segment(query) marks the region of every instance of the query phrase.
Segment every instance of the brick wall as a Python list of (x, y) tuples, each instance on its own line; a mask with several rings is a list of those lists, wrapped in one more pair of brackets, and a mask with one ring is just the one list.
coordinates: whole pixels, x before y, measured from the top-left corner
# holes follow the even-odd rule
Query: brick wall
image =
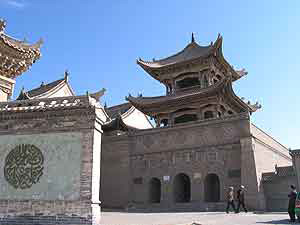
[[(71, 132), (76, 132), (81, 134), (81, 144), (80, 163), (77, 164), (80, 169), (79, 195), (76, 199), (70, 200), (62, 199), (59, 195), (52, 200), (48, 200), (32, 196), (32, 199), (17, 200), (13, 199), (6, 200), (0, 199), (0, 218), (1, 224), (8, 224), (12, 225), (19, 224), (71, 224), (75, 225), (84, 224), (99, 224), (100, 217), (99, 194), (100, 172), (100, 161), (101, 149), (99, 146), (101, 143), (101, 123), (96, 120), (95, 108), (88, 104), (82, 103), (80, 106), (65, 110), (54, 108), (44, 111), (34, 111), (14, 112), (0, 112), (0, 135), (18, 135), (53, 134), (63, 135)], [(75, 97), (77, 102), (89, 101), (89, 96), (84, 97)], [(56, 175), (63, 178), (64, 174), (64, 169)], [(75, 100), (72, 97), (67, 99)], [(93, 162), (96, 165), (93, 169)], [(68, 167), (67, 162), (64, 166)], [(45, 192), (49, 191), (46, 187)], [(51, 100), (45, 100), (46, 102)]]
[(102, 150), (101, 161), (101, 182), (100, 197), (103, 207), (110, 208), (124, 208), (128, 205), (130, 192), (129, 185), (130, 176), (129, 173), (129, 152), (131, 148), (131, 140), (129, 136), (126, 135), (122, 136), (103, 136)]
[(280, 177), (276, 177), (270, 181), (267, 181), (263, 182), (263, 187), (265, 195), (266, 201), (266, 209), (269, 211), (287, 211), (288, 203), (288, 195), (290, 192), (290, 185), (294, 184), (298, 181), (296, 181), (296, 176), (282, 176)]

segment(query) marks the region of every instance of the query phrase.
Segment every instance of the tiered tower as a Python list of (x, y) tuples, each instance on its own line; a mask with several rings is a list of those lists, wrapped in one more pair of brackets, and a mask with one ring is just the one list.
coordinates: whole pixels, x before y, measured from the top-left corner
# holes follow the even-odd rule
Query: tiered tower
[(134, 97), (130, 96), (127, 98), (136, 108), (155, 119), (157, 126), (170, 126), (179, 123), (224, 117), (243, 112), (247, 112), (252, 113), (261, 107), (258, 103), (254, 104), (246, 103), (234, 94), (232, 87), (232, 83), (248, 73), (244, 70), (236, 71), (225, 59), (222, 52), (222, 38), (219, 34), (216, 41), (207, 46), (201, 46), (197, 44), (192, 33), (192, 40), (183, 50), (176, 54), (160, 60), (146, 61), (140, 59), (136, 61), (143, 69), (155, 79), (165, 85), (166, 89), (166, 95), (157, 97)]
[(40, 48), (43, 40), (39, 40), (36, 44), (29, 44), (25, 41), (21, 41), (13, 38), (9, 36), (5, 33), (6, 22), (0, 18), (0, 101), (5, 101), (9, 100), (13, 93), (14, 86), (16, 77), (27, 71), (31, 66), (34, 63), (38, 60), (41, 56)]

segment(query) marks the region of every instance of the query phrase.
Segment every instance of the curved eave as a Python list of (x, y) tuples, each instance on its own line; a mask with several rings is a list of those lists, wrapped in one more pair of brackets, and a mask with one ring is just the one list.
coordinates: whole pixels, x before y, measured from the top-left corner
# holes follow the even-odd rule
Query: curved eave
[(233, 99), (234, 99), (236, 103), (240, 105), (240, 106), (248, 111), (248, 112), (252, 113), (256, 111), (261, 108), (261, 106), (257, 106), (248, 104), (246, 103), (242, 100), (235, 94), (233, 89), (232, 86), (233, 85), (227, 85), (226, 87), (232, 98)]
[(142, 112), (150, 116), (152, 116), (151, 111), (152, 113), (153, 109), (161, 105), (174, 104), (175, 106), (178, 101), (182, 101), (186, 99), (195, 98), (201, 98), (215, 96), (218, 94), (215, 94), (224, 88), (226, 84), (230, 82), (230, 78), (226, 78), (224, 79), (223, 79), (217, 83), (206, 88), (200, 89), (194, 89), (194, 91), (186, 93), (187, 92), (183, 92), (179, 94), (175, 95), (164, 96), (154, 97), (137, 97), (129, 96), (125, 99), (127, 100), (135, 107)]
[(239, 79), (243, 76), (247, 74), (247, 72), (243, 70), (239, 71), (235, 71), (229, 63), (228, 63), (223, 54), (222, 47), (222, 39), (221, 37), (220, 44), (217, 51), (216, 52), (216, 56), (218, 60), (219, 58), (220, 63), (226, 68), (228, 72), (230, 72), (233, 79), (233, 81), (235, 81)]
[[(155, 78), (155, 79), (160, 80), (157, 74), (156, 75), (156, 71), (165, 69), (170, 68), (174, 66), (179, 66), (201, 58), (204, 58), (212, 54), (221, 47), (222, 43), (222, 37), (219, 35), (216, 41), (212, 44), (208, 46), (199, 46), (196, 42), (192, 42), (187, 45), (183, 50), (173, 55), (166, 58), (160, 60), (156, 60), (152, 62), (150, 61), (145, 61), (141, 59), (137, 59), (137, 64), (141, 66), (145, 71)], [(162, 62), (170, 59), (174, 57), (176, 57), (186, 51), (186, 49), (194, 45), (195, 45), (202, 48), (207, 48), (206, 53), (198, 56), (199, 57), (191, 57), (190, 59), (179, 61), (174, 60), (174, 62), (158, 65)]]
[(41, 38), (39, 41), (34, 44), (28, 44), (22, 41), (17, 40), (5, 34), (1, 34), (3, 35), (0, 35), (1, 40), (8, 46), (15, 50), (20, 52), (21, 53), (27, 53), (32, 55), (33, 56), (37, 57), (41, 55), (40, 49), (43, 42), (43, 41)]
[(23, 91), (22, 89), (19, 95), (16, 100), (27, 100), (31, 99), (28, 94), (28, 93)]
[[(19, 43), (16, 41), (11, 41), (14, 39), (6, 37), (4, 34), (0, 34), (0, 44), (4, 50), (4, 52), (0, 51), (0, 60), (1, 64), (0, 68), (0, 72), (3, 76), (14, 79), (16, 77), (27, 71), (41, 56), (40, 48), (40, 44), (38, 43), (34, 45), (30, 45)], [(9, 54), (6, 53), (9, 52)]]

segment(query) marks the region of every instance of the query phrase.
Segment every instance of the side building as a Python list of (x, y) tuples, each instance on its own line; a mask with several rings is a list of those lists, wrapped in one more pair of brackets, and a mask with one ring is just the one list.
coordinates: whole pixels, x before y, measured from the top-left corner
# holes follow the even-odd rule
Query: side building
[(154, 60), (150, 62), (140, 59), (136, 62), (151, 76), (166, 87), (166, 96), (150, 97), (134, 97), (129, 95), (127, 99), (131, 105), (155, 121), (156, 127), (148, 129), (131, 129), (127, 126), (119, 126), (109, 133), (104, 132), (102, 154), (102, 171), (110, 171), (106, 175), (102, 174), (100, 195), (102, 199), (104, 207), (132, 207), (153, 210), (175, 210), (204, 209), (216, 210), (224, 207), (226, 193), (228, 186), (233, 186), (237, 189), (241, 184), (247, 188), (246, 199), (250, 208), (260, 210), (266, 209), (266, 200), (262, 182), (262, 173), (274, 170), (275, 163), (279, 166), (288, 166), (293, 163), (287, 149), (267, 134), (251, 123), (250, 115), (262, 106), (256, 103), (245, 102), (234, 93), (232, 86), (233, 82), (248, 74), (245, 70), (236, 71), (225, 59), (222, 52), (222, 37), (219, 35), (216, 41), (207, 46), (199, 46), (192, 35), (192, 41), (179, 53), (161, 60)]

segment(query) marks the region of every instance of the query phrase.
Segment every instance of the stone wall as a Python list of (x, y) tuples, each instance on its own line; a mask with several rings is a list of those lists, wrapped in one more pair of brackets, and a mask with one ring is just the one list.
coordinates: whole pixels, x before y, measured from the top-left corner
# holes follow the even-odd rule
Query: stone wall
[(289, 155), (288, 149), (287, 149), (267, 134), (252, 124), (250, 126), (251, 136), (241, 139), (242, 151), (242, 183), (247, 189), (246, 195), (246, 199), (250, 208), (258, 210), (266, 210), (266, 204), (265, 193), (263, 189), (262, 180), (262, 173), (266, 172), (270, 172), (274, 170), (276, 164), (282, 166), (291, 165), (291, 159)]
[(292, 185), (296, 184), (297, 180), (296, 176), (294, 175), (279, 176), (275, 174), (273, 175), (271, 180), (266, 180), (262, 182), (265, 195), (266, 203), (266, 210), (269, 211), (287, 211), (288, 203), (288, 195), (290, 192), (290, 185)]
[(110, 208), (124, 208), (128, 205), (130, 192), (129, 185), (130, 178), (129, 171), (129, 155), (131, 139), (128, 135), (114, 136), (105, 136), (104, 134), (103, 139), (102, 147), (101, 164), (101, 182), (100, 197), (103, 207)]
[[(250, 123), (247, 113), (222, 119), (215, 119), (175, 125), (175, 126), (133, 131), (119, 136), (105, 136), (103, 143), (101, 181), (101, 198), (105, 207), (114, 208), (125, 208), (129, 205), (154, 210), (173, 209), (180, 208), (187, 211), (185, 207), (196, 208), (200, 210), (209, 208), (216, 210), (221, 205), (214, 203), (215, 208), (205, 202), (205, 187), (207, 174), (217, 174), (220, 184), (220, 199), (221, 203), (225, 201), (225, 194), (229, 186), (233, 186), (237, 190), (242, 183), (246, 188), (246, 199), (249, 209), (265, 210), (267, 206), (264, 188), (261, 182), (261, 173), (273, 171), (275, 164), (282, 166), (291, 164), (291, 159), (286, 148), (268, 135)], [(191, 184), (191, 195), (190, 202), (183, 205), (174, 202), (174, 178), (181, 173), (187, 175)], [(155, 177), (161, 182), (161, 196), (160, 203), (149, 203), (149, 193), (150, 181)]]
[(259, 200), (258, 198), (259, 209), (266, 209), (266, 200), (264, 194), (265, 193), (263, 189), (262, 180), (262, 173), (267, 172), (274, 171), (275, 165), (282, 166), (288, 166), (292, 165), (292, 161), (288, 149), (283, 146), (278, 142), (267, 134), (258, 128), (251, 124), (251, 132), (253, 136), (254, 140), (254, 151), (256, 168), (258, 187), (258, 193)]

